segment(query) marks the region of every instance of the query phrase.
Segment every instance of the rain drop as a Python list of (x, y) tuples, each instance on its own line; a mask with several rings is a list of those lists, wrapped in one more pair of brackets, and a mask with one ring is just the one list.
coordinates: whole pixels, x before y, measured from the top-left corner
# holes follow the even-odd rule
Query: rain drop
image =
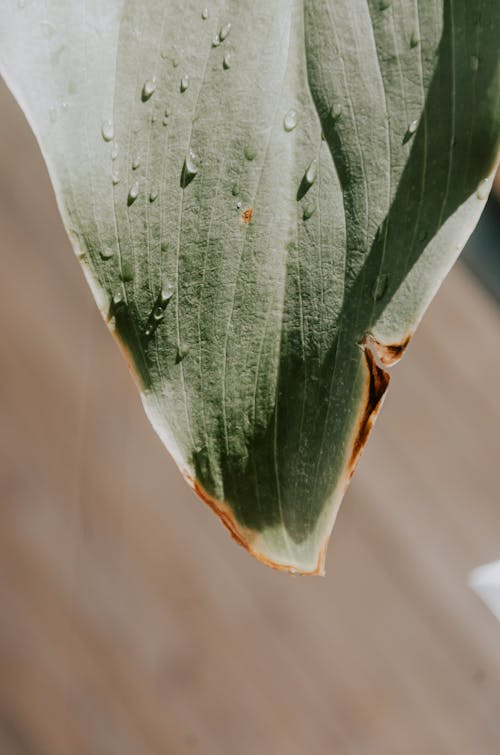
[(191, 149), (185, 159), (182, 173), (181, 182), (182, 188), (185, 188), (194, 178), (198, 172), (197, 157), (195, 153)]
[(132, 168), (133, 170), (137, 170), (140, 166), (140, 156), (138, 155), (137, 154), (132, 163)]
[(101, 250), (100, 254), (101, 254), (102, 259), (107, 260), (108, 260), (114, 256), (114, 250), (111, 248), (106, 248)]
[(153, 312), (153, 319), (157, 322), (161, 321), (163, 319), (164, 315), (164, 311), (163, 307), (159, 306), (155, 308)]
[(220, 39), (219, 34), (216, 34), (213, 39), (212, 42), (212, 47), (218, 47), (220, 44)]
[(209, 12), (208, 7), (206, 7), (202, 10), (201, 17), (203, 20), (207, 20), (209, 16)]
[(117, 291), (113, 294), (112, 299), (112, 303), (115, 309), (124, 303), (124, 300), (122, 291)]
[(418, 125), (418, 120), (414, 119), (416, 120), (411, 121), (411, 122), (408, 127), (403, 139), (403, 144), (407, 143), (415, 133), (417, 129)]
[(142, 91), (141, 98), (143, 102), (145, 102), (150, 99), (154, 92), (156, 88), (156, 81), (154, 78), (146, 81), (143, 86)]
[(166, 116), (165, 115), (162, 121), (163, 126), (167, 126), (168, 124), (168, 117)]
[(134, 270), (132, 265), (128, 262), (124, 261), (122, 263), (120, 277), (123, 282), (131, 282), (134, 277)]
[(163, 286), (160, 292), (159, 299), (161, 306), (165, 307), (173, 295), (174, 291), (173, 287), (170, 283), (166, 282)]
[(153, 190), (150, 192), (149, 199), (151, 203), (155, 202), (158, 197), (158, 191), (154, 190)]
[(307, 204), (304, 208), (303, 213), (303, 219), (306, 220), (310, 219), (314, 213), (316, 208), (315, 205), (311, 204)]
[(257, 152), (256, 152), (255, 148), (251, 146), (246, 146), (244, 152), (245, 158), (249, 161), (253, 161), (256, 157)]
[(179, 345), (177, 349), (176, 360), (175, 359), (177, 365), (178, 364), (189, 354), (189, 349), (187, 346), (183, 345)]
[(411, 36), (410, 43), (410, 48), (414, 48), (418, 46), (420, 42), (420, 36), (418, 32), (414, 31)]
[(339, 103), (335, 103), (332, 107), (330, 111), (330, 114), (333, 121), (338, 121), (342, 114), (342, 109), (340, 104)]
[(137, 182), (135, 182), (131, 187), (129, 191), (127, 200), (128, 206), (132, 205), (135, 200), (137, 199), (139, 191), (139, 187)]
[(479, 67), (479, 59), (477, 56), (473, 55), (470, 59), (470, 65), (471, 69), (473, 72), (477, 72)]
[(115, 187), (120, 181), (120, 179), (118, 171), (117, 170), (112, 172), (112, 183)]
[(118, 156), (118, 144), (115, 142), (114, 141), (112, 148), (111, 154), (111, 158), (112, 160), (116, 160)]
[(109, 120), (104, 120), (101, 127), (101, 131), (102, 137), (105, 142), (109, 142), (113, 140), (114, 134), (114, 130), (112, 122)]
[(286, 114), (283, 122), (285, 130), (289, 132), (296, 128), (297, 122), (297, 111), (294, 109), (290, 109)]
[(306, 171), (304, 178), (306, 183), (309, 187), (312, 186), (316, 179), (317, 175), (317, 159), (313, 159), (310, 164)]
[(231, 52), (227, 51), (224, 56), (223, 61), (223, 68), (227, 70), (228, 69), (230, 68), (231, 64)]
[(477, 198), (481, 200), (485, 200), (488, 198), (490, 190), (490, 181), (487, 179), (483, 179), (480, 183), (477, 189), (476, 194)]
[(218, 35), (221, 42), (224, 41), (227, 37), (230, 31), (231, 27), (231, 23), (226, 23), (220, 28), (219, 35)]
[(184, 93), (187, 89), (189, 85), (189, 77), (186, 73), (181, 79), (180, 86), (180, 91)]

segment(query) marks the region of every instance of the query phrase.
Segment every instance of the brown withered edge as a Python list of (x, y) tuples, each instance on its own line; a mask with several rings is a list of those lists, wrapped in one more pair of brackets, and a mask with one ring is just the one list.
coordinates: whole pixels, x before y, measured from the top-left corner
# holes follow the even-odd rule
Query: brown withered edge
[[(196, 479), (185, 473), (186, 479), (200, 499), (218, 516), (234, 540), (248, 551), (252, 556), (265, 565), (277, 570), (301, 574), (305, 576), (323, 575), (327, 549), (331, 533), (331, 527), (329, 527), (323, 544), (319, 552), (317, 564), (313, 570), (307, 571), (302, 571), (293, 565), (279, 563), (271, 560), (254, 548), (252, 544), (260, 533), (241, 526), (237, 521), (229, 505), (209, 495)], [(377, 365), (374, 355), (368, 347), (364, 347), (363, 351), (368, 370), (367, 374), (366, 397), (363, 411), (358, 422), (346, 475), (343, 483), (339, 487), (343, 496), (355, 469), (373, 426), (390, 380), (389, 374)], [(334, 517), (331, 524), (333, 528)]]
[(405, 337), (399, 344), (384, 344), (376, 339), (370, 334), (365, 340), (365, 346), (371, 348), (375, 353), (379, 362), (386, 367), (390, 367), (396, 364), (402, 357), (411, 339), (411, 334)]

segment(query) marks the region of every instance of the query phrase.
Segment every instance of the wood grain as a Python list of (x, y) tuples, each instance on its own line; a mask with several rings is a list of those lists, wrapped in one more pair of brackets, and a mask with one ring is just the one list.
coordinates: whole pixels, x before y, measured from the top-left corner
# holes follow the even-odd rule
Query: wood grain
[(0, 753), (7, 755), (257, 755), (497, 755), (500, 751), (500, 627), (465, 584), (470, 568), (500, 556), (499, 373), (499, 312), (462, 268), (452, 272), (400, 365), (395, 368), (388, 398), (341, 512), (330, 548), (326, 579), (300, 579), (266, 570), (236, 546), (213, 516), (188, 490), (144, 417), (135, 388), (117, 348), (100, 319), (64, 233), (43, 163), (26, 123), (5, 89), (1, 89), (0, 275), (0, 321), (2, 325), (0, 391)]

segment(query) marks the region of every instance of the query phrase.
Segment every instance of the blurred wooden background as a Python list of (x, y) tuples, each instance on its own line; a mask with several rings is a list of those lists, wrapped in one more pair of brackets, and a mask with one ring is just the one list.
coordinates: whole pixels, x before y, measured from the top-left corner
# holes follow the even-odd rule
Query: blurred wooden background
[(326, 578), (295, 578), (265, 569), (235, 545), (214, 517), (187, 488), (147, 422), (122, 357), (98, 315), (63, 230), (41, 156), (20, 112), (2, 87), (0, 140), (0, 321), (2, 326), (0, 389), (0, 755), (186, 755), (498, 755), (500, 751), (500, 627), (465, 583), (472, 567), (500, 556), (499, 373), (500, 312), (462, 268), (456, 268), (447, 280), (402, 363), (394, 369), (388, 399), (340, 514), (329, 553)]

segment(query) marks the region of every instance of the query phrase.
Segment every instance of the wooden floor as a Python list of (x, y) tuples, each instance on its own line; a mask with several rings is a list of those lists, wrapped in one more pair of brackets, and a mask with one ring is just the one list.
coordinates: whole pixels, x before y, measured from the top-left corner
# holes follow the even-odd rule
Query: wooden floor
[(326, 578), (295, 578), (265, 569), (234, 544), (210, 511), (188, 490), (148, 424), (121, 355), (98, 316), (63, 231), (40, 155), (20, 114), (2, 88), (0, 138), (0, 322), (2, 327), (0, 385), (0, 754), (5, 755), (496, 755), (500, 754), (500, 626), (465, 583), (471, 568), (500, 556), (500, 348), (500, 313), (463, 269), (455, 269), (443, 287), (402, 363), (395, 370), (387, 401), (340, 514), (329, 553)]

